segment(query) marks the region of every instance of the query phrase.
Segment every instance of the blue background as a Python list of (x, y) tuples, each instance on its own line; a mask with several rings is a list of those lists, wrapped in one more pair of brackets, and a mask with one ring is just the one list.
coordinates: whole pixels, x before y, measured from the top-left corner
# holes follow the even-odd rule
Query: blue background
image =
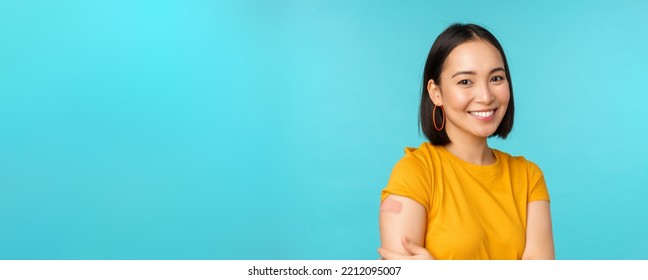
[(516, 126), (507, 141), (491, 140), (492, 147), (533, 160), (543, 169), (551, 193), (557, 258), (562, 259), (648, 259), (648, 194), (647, 55), (648, 5), (639, 1), (545, 1), (525, 4), (518, 1), (220, 1), (178, 0), (146, 1), (32, 1), (0, 0), (0, 259), (375, 259), (379, 240), (377, 217), (380, 193), (405, 146), (418, 146), (425, 140), (417, 133), (417, 115), (422, 69), (430, 46), (438, 34), (453, 22), (474, 22), (489, 28), (500, 40), (508, 55), (516, 102)]

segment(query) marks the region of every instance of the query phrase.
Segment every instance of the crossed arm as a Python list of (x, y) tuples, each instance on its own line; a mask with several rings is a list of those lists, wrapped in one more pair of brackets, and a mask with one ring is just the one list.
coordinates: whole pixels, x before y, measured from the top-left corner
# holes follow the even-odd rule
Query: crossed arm
[(540, 260), (551, 260), (555, 259), (554, 244), (553, 239), (550, 206), (549, 201), (543, 200), (539, 201), (533, 201), (528, 203), (527, 210), (526, 246), (522, 258), (524, 260), (531, 260), (535, 259)]
[[(403, 196), (389, 195), (381, 204), (379, 221), (380, 225), (381, 247), (377, 250), (382, 259), (435, 259), (423, 246), (425, 235), (427, 214), (424, 207), (414, 200)], [(549, 201), (533, 201), (528, 203), (527, 216), (526, 244), (522, 260), (535, 259), (555, 259)]]
[(423, 248), (426, 226), (426, 219), (427, 215), (424, 206), (412, 199), (403, 196), (395, 195), (390, 195), (383, 200), (380, 209), (380, 214), (379, 221), (380, 225), (381, 247), (377, 250), (383, 259), (434, 259), (427, 249)]

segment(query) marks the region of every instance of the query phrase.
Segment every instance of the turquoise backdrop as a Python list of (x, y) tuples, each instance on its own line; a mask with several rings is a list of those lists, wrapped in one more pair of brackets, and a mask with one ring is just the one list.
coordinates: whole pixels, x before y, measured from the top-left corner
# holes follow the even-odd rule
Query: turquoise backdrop
[(490, 145), (515, 155), (523, 155), (542, 167), (552, 196), (555, 241), (558, 259), (648, 259), (648, 116), (648, 4), (644, 1), (226, 1), (175, 0), (58, 1), (0, 0), (0, 259), (375, 259), (379, 238), (377, 218), (380, 192), (405, 146), (418, 146), (425, 139), (417, 132), (417, 114), (423, 65), (432, 42), (445, 27), (455, 22), (483, 24), (499, 38), (508, 55), (516, 102), (516, 125), (508, 141), (493, 140)]

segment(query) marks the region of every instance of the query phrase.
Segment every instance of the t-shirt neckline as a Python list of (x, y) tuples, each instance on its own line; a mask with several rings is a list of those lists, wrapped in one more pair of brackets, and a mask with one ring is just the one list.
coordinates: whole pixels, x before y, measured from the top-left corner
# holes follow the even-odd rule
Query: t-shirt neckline
[(479, 165), (468, 162), (461, 159), (446, 149), (445, 146), (438, 146), (432, 145), (438, 150), (447, 158), (457, 163), (463, 167), (473, 172), (486, 175), (494, 175), (499, 173), (502, 159), (497, 150), (491, 148), (491, 150), (495, 156), (496, 160), (493, 164), (487, 165)]

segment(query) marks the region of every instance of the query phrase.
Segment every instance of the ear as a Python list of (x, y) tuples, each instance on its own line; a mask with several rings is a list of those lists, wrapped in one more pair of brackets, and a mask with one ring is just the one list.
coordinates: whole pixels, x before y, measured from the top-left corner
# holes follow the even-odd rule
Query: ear
[(434, 81), (435, 80), (430, 79), (427, 84), (427, 90), (430, 98), (433, 103), (437, 106), (441, 106), (443, 105), (441, 97), (441, 92), (439, 86), (438, 87)]

